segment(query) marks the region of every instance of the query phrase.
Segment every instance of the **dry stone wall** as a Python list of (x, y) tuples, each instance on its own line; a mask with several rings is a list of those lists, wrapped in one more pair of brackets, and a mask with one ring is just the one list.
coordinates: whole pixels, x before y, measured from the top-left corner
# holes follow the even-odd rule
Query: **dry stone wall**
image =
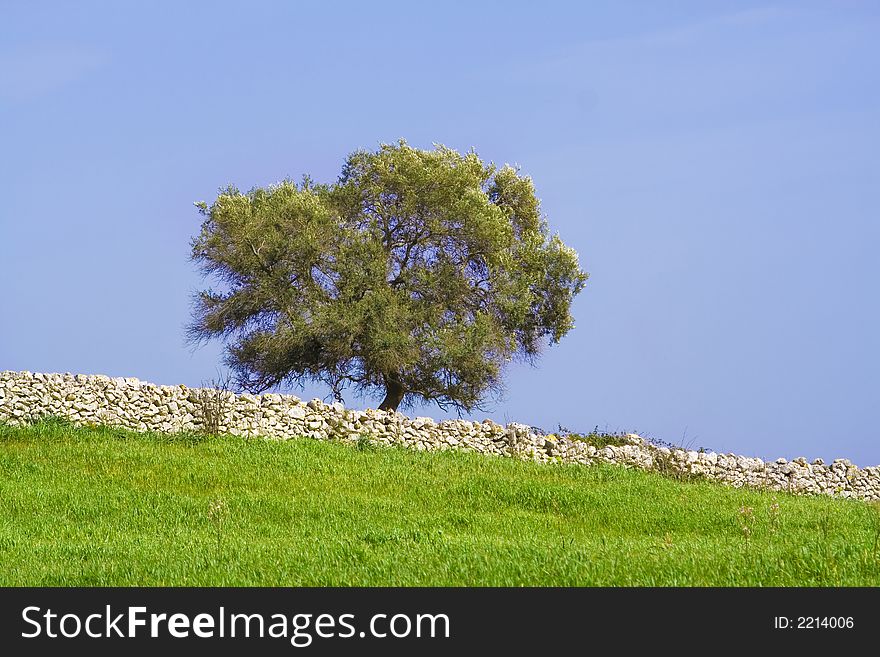
[(537, 435), (529, 426), (513, 423), (503, 426), (491, 421), (435, 420), (376, 410), (349, 410), (338, 403), (328, 404), (315, 399), (307, 403), (292, 395), (273, 394), (253, 395), (181, 386), (160, 386), (129, 378), (112, 378), (101, 375), (52, 374), (0, 371), (0, 422), (14, 425), (25, 424), (45, 415), (65, 417), (77, 424), (100, 424), (141, 431), (173, 432), (205, 430), (206, 425), (228, 434), (286, 439), (305, 436), (316, 439), (367, 440), (386, 445), (403, 445), (420, 450), (466, 449), (492, 455), (516, 457), (543, 462), (588, 464), (602, 462), (662, 472), (685, 478), (705, 478), (738, 487), (753, 487), (803, 494), (821, 494), (866, 500), (880, 500), (880, 466), (859, 468), (842, 458), (826, 465), (821, 459), (810, 462), (802, 458), (769, 462), (740, 455), (690, 451), (657, 446), (632, 433), (627, 436), (627, 445), (596, 447), (574, 437)]

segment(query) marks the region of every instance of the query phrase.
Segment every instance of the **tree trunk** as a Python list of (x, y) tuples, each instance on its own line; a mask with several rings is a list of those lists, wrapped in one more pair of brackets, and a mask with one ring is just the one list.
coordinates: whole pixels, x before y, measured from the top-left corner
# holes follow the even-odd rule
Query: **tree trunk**
[(400, 382), (386, 377), (386, 394), (385, 398), (380, 405), (378, 409), (385, 411), (396, 411), (404, 396), (405, 391)]

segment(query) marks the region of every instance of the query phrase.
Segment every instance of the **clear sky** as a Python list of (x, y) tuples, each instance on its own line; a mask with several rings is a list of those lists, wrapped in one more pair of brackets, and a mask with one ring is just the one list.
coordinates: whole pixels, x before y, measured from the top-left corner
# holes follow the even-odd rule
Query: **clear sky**
[[(509, 371), (507, 397), (483, 417), (554, 428), (633, 430), (674, 443), (765, 457), (849, 458), (859, 465), (880, 464), (880, 317), (877, 250), (880, 245), (880, 5), (870, 2), (435, 2), (0, 2), (0, 281), (0, 370), (97, 373), (193, 386), (216, 377), (222, 347), (216, 343), (193, 352), (183, 339), (191, 295), (203, 282), (188, 258), (189, 240), (201, 223), (193, 201), (210, 200), (229, 182), (243, 189), (309, 173), (320, 182), (336, 179), (346, 153), (404, 137), (414, 146), (474, 147), (483, 159), (518, 164), (533, 178), (550, 224), (578, 253), (591, 278), (572, 308), (577, 327), (534, 368), (519, 366)], [(323, 398), (328, 391), (317, 386), (295, 394)], [(354, 408), (380, 400), (345, 399)], [(438, 408), (415, 411), (443, 418)]]

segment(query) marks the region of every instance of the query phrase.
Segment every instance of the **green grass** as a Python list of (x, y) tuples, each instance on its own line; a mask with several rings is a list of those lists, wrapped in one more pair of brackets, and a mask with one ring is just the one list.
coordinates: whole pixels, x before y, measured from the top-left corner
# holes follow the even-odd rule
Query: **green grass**
[[(551, 466), (461, 452), (429, 453), (307, 440), (278, 441), (137, 434), (104, 428), (78, 429), (51, 420), (25, 428), (0, 427), (0, 585), (408, 585), (745, 585), (790, 586), (880, 585), (880, 514), (876, 507), (860, 502), (738, 490), (704, 482), (686, 483), (615, 466)], [(774, 521), (773, 501), (780, 505)]]

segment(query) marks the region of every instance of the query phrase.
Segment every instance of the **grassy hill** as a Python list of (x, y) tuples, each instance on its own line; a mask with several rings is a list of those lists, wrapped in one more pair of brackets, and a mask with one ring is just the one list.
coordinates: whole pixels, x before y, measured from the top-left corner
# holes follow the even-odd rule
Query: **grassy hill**
[(430, 453), (301, 439), (285, 442), (256, 439), (138, 434), (105, 428), (77, 429), (54, 420), (23, 428), (0, 427), (0, 585), (406, 585), (737, 585), (792, 586), (880, 585), (880, 507), (860, 502), (740, 490), (704, 482), (687, 483), (615, 466), (544, 465), (462, 452)]

